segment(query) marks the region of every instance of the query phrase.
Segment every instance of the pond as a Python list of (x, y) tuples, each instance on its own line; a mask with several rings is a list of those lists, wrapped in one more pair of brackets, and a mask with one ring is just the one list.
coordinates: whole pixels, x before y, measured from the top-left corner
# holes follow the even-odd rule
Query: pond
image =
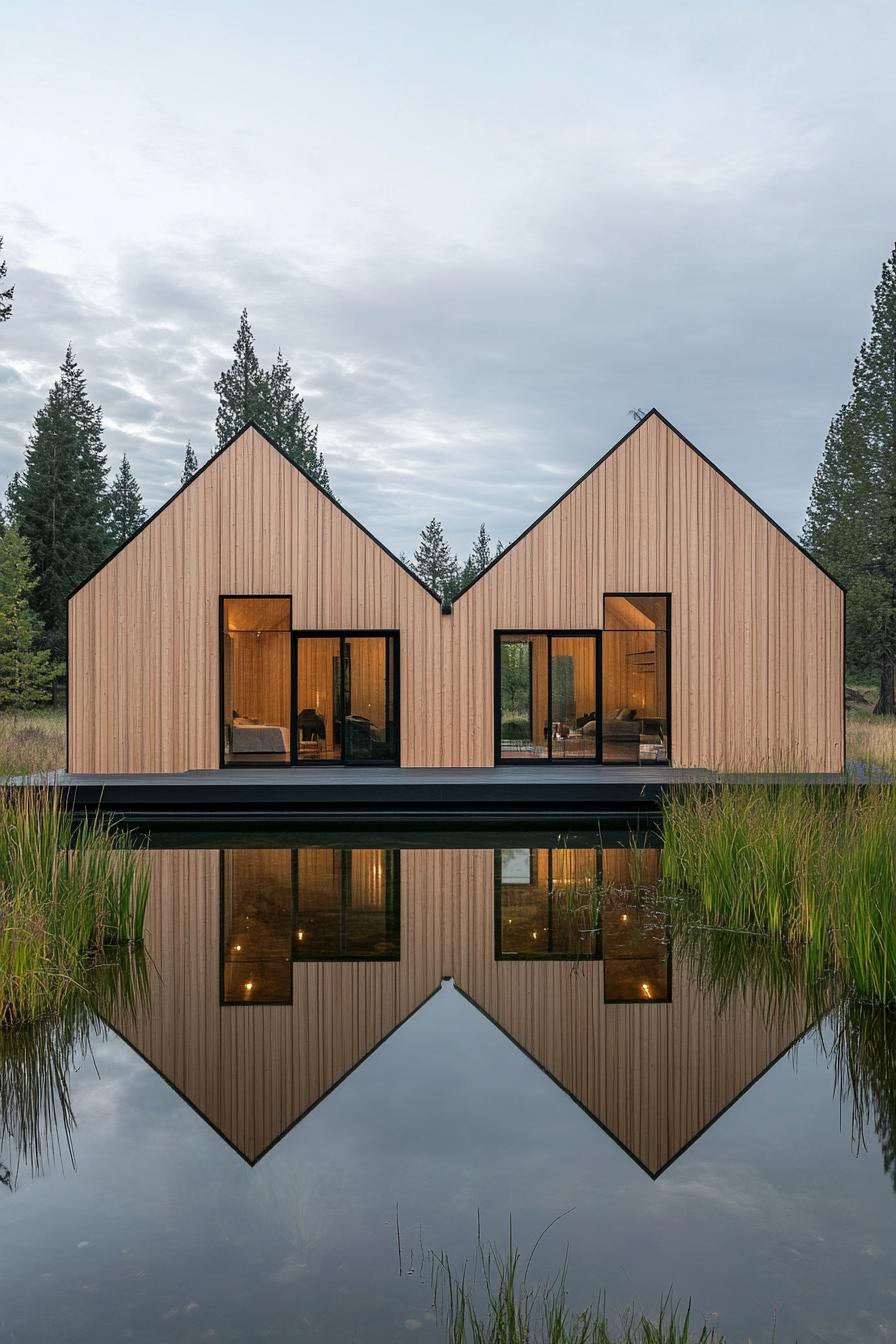
[(611, 1314), (632, 1303), (651, 1311), (670, 1289), (733, 1340), (896, 1340), (896, 1047), (890, 1025), (811, 995), (757, 939), (723, 947), (717, 933), (681, 928), (657, 889), (661, 855), (647, 836), (552, 833), (290, 836), (266, 833), (151, 837), (152, 886), (141, 975), (101, 1021), (61, 1023), (3, 1039), (0, 1225), (2, 1341), (182, 1341), (443, 1339), (444, 1321), (432, 1287), (430, 1251), (474, 1262), (478, 1237), (528, 1252), (545, 1228), (529, 1275), (546, 1280), (566, 1261), (570, 1302), (579, 1307), (604, 1295)]

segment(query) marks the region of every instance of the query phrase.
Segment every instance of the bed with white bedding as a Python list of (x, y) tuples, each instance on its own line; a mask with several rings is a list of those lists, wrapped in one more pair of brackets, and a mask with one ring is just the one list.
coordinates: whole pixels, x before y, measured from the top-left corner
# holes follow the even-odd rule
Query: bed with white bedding
[(242, 754), (287, 754), (289, 750), (286, 730), (282, 726), (242, 721), (235, 719), (230, 726), (230, 751), (231, 755)]

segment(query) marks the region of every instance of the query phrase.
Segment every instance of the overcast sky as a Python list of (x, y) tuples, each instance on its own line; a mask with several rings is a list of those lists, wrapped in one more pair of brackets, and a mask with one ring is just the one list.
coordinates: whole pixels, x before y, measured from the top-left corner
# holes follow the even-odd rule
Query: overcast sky
[(7, 0), (1, 16), (0, 224), (15, 300), (14, 319), (0, 327), (0, 476), (10, 476), (70, 340), (103, 409), (112, 465), (126, 450), (152, 508), (177, 487), (188, 436), (204, 461), (213, 442), (214, 378), (229, 361), (241, 307), (248, 307), (260, 357), (269, 363), (281, 345), (316, 421), (335, 493), (388, 545), (412, 552), (419, 528), (435, 513), (464, 553), (480, 520), (508, 542), (629, 428), (629, 408), (655, 405), (790, 531), (798, 532), (828, 421), (845, 396), (881, 266), (896, 238), (895, 7), (890, 0), (658, 3), (372, 0), (355, 3), (111, 3)]

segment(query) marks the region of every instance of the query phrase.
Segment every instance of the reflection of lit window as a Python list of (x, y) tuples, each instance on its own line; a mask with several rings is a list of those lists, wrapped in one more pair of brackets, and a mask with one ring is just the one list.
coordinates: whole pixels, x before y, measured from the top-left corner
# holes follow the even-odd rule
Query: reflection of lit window
[(597, 940), (592, 931), (591, 907), (598, 868), (595, 850), (501, 849), (495, 855), (496, 928), (496, 956), (508, 957), (575, 959), (597, 955)]
[(301, 922), (296, 928), (294, 955), (297, 960), (398, 960), (400, 956), (400, 869), (398, 851), (377, 849), (303, 849), (297, 855), (297, 915)]

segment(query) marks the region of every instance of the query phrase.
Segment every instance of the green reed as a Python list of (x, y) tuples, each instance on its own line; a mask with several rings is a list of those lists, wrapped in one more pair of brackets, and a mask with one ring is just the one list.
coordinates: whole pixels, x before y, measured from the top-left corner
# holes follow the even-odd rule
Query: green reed
[(839, 787), (797, 782), (755, 781), (670, 792), (663, 808), (663, 875), (665, 891), (687, 891), (697, 898), (707, 919), (727, 927), (772, 934), (801, 949), (809, 975), (836, 974), (844, 991), (876, 1004), (896, 1004), (896, 791), (887, 786), (849, 783)]
[(149, 885), (149, 872), (144, 856), (107, 818), (97, 817), (78, 823), (53, 791), (10, 788), (0, 793), (0, 1027), (29, 1022), (60, 1007), (106, 949), (141, 939)]
[(436, 1302), (441, 1306), (451, 1344), (725, 1344), (721, 1335), (704, 1323), (693, 1323), (690, 1302), (683, 1307), (668, 1295), (662, 1299), (657, 1313), (653, 1318), (632, 1308), (622, 1313), (617, 1322), (611, 1320), (604, 1297), (579, 1312), (569, 1308), (565, 1262), (551, 1280), (536, 1285), (528, 1280), (534, 1248), (525, 1264), (511, 1237), (507, 1251), (480, 1243), (473, 1272), (466, 1265), (458, 1274), (443, 1254), (432, 1257)]

